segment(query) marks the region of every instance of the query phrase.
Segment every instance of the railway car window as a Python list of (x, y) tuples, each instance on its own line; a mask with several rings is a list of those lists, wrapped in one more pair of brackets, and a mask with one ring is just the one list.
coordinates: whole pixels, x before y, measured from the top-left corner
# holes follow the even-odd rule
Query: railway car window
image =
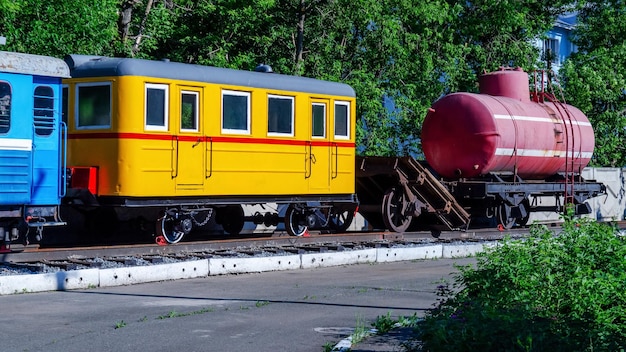
[(326, 122), (326, 104), (315, 104), (315, 102), (312, 106), (312, 137), (316, 137), (325, 138)]
[(10, 130), (11, 106), (11, 88), (9, 84), (5, 82), (0, 82), (0, 133), (6, 133)]
[(293, 109), (294, 97), (271, 96), (271, 94), (268, 98), (268, 135), (286, 135), (293, 136), (293, 122), (294, 118)]
[(192, 131), (198, 131), (198, 92), (182, 92), (181, 111), (181, 130)]
[(106, 128), (110, 127), (111, 121), (111, 83), (87, 83), (87, 84), (77, 84), (77, 128), (87, 129), (90, 128)]
[(48, 86), (39, 86), (35, 88), (34, 97), (34, 126), (36, 135), (41, 136), (47, 136), (51, 135), (54, 129), (54, 92), (52, 88)]
[(340, 139), (349, 139), (349, 102), (335, 102), (335, 138)]
[(145, 130), (167, 130), (168, 118), (168, 85), (152, 84), (146, 84), (145, 119)]
[(250, 133), (250, 102), (249, 104), (250, 97), (250, 93), (245, 92), (227, 91), (222, 91), (222, 133)]

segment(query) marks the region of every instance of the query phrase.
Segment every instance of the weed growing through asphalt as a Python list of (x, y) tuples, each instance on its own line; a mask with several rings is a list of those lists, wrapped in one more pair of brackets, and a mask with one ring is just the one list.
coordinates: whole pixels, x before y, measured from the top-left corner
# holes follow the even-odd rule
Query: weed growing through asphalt
[(460, 267), (452, 286), (441, 285), (439, 289), (441, 299), (418, 326), (414, 351), (457, 351), (461, 350), (486, 351), (625, 351), (626, 344), (626, 238), (619, 236), (616, 227), (588, 220), (567, 218), (562, 227), (562, 232), (558, 234), (541, 225), (531, 227), (531, 236), (524, 240), (507, 239), (499, 246), (478, 254), (476, 265)]
[(332, 352), (334, 348), (335, 344), (328, 342), (323, 345), (323, 352)]
[[(212, 312), (215, 310), (212, 308), (203, 308), (203, 309), (195, 311), (185, 313), (181, 313), (174, 311), (170, 311), (168, 314), (157, 316), (156, 319), (159, 320), (174, 318), (190, 316), (208, 313), (208, 312)], [(115, 329), (119, 329), (128, 325), (124, 320), (120, 321), (115, 323)], [(147, 316), (145, 316), (138, 320), (138, 322), (146, 322), (149, 320)]]
[(255, 305), (258, 308), (265, 306), (270, 304), (270, 302), (268, 301), (257, 301)]
[(395, 328), (406, 327), (415, 327), (421, 319), (415, 314), (411, 316), (401, 316), (396, 319), (392, 319), (390, 311), (386, 315), (377, 317), (377, 319), (372, 323), (372, 327), (376, 329), (378, 334), (384, 334), (390, 331)]
[(389, 311), (387, 314), (383, 316), (379, 316), (372, 324), (373, 327), (377, 330), (379, 334), (385, 334), (396, 326), (396, 322), (395, 320), (391, 318), (391, 315)]
[(195, 311), (184, 313), (179, 313), (175, 311), (171, 311), (167, 314), (158, 316), (157, 319), (165, 319), (183, 317), (197, 315), (212, 312), (215, 310), (212, 308), (203, 308), (203, 309)]
[(418, 318), (416, 314), (411, 315), (413, 316), (400, 316), (396, 322), (396, 326), (403, 327), (413, 327), (417, 326), (422, 319), (423, 318)]
[(359, 316), (357, 316), (356, 325), (353, 333), (351, 339), (351, 343), (354, 344), (352, 345), (357, 344), (365, 339), (369, 333), (369, 329), (366, 328), (364, 320)]

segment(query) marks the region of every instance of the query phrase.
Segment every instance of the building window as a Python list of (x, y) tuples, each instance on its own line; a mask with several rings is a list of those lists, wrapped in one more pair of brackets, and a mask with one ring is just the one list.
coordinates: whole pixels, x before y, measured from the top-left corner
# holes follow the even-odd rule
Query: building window
[(152, 84), (146, 83), (145, 104), (145, 130), (160, 130), (164, 131), (167, 130), (168, 120), (168, 86), (160, 84)]
[(349, 128), (350, 124), (349, 119), (350, 102), (335, 102), (335, 112), (334, 116), (335, 120), (335, 139), (349, 139), (350, 137), (349, 132), (350, 134)]
[(8, 133), (10, 128), (11, 114), (11, 86), (6, 82), (0, 82), (0, 133)]
[(277, 135), (286, 135), (293, 136), (294, 114), (293, 112), (294, 98), (290, 97), (274, 96), (270, 95), (268, 98), (268, 135), (276, 134)]
[(51, 135), (54, 129), (54, 90), (49, 86), (36, 86), (34, 93), (34, 120), (35, 134), (39, 136), (47, 136)]
[(198, 98), (199, 96), (197, 92), (183, 91), (181, 95), (181, 130), (190, 131), (198, 131)]
[(312, 137), (325, 138), (326, 124), (326, 104), (314, 103), (312, 105)]
[(544, 39), (543, 53), (545, 62), (550, 62), (554, 64), (560, 64), (559, 51), (560, 44), (560, 40), (555, 38)]
[(76, 127), (80, 129), (103, 128), (109, 128), (111, 124), (111, 83), (85, 83), (77, 85), (77, 123)]
[(230, 91), (224, 90), (222, 93), (222, 132), (225, 133), (250, 134), (250, 93), (246, 92)]

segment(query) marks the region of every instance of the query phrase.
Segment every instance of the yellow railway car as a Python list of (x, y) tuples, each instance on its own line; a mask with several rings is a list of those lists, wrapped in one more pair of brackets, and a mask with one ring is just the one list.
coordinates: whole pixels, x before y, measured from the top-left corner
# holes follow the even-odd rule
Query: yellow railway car
[(244, 222), (242, 204), (276, 203), (288, 205), (284, 220), (287, 231), (293, 235), (301, 235), (314, 225), (344, 231), (352, 219), (357, 203), (355, 192), (355, 92), (349, 85), (267, 72), (254, 72), (162, 61), (70, 55), (66, 59), (71, 71), (71, 79), (65, 80), (68, 133), (68, 161), (71, 177), (66, 202), (76, 206), (114, 209), (118, 217), (152, 214), (158, 234), (171, 244), (177, 242), (194, 228), (214, 216), (227, 232), (235, 234), (241, 232)]

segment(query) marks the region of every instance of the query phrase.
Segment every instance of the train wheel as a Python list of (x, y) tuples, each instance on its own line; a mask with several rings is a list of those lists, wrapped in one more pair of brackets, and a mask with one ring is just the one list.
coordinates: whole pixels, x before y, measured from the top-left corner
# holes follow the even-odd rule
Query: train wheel
[(287, 209), (285, 213), (285, 218), (284, 222), (287, 233), (292, 236), (302, 236), (307, 232), (308, 228), (306, 225), (306, 217), (302, 210), (298, 209), (292, 204), (290, 204)]
[(412, 215), (406, 215), (407, 210), (409, 203), (404, 193), (393, 188), (391, 188), (384, 194), (382, 205), (382, 212), (385, 225), (388, 229), (397, 232), (404, 232), (410, 226), (412, 219)]
[(330, 227), (337, 232), (345, 232), (351, 224), (354, 218), (354, 211), (346, 210), (338, 213), (332, 210), (329, 216), (330, 220)]
[(511, 216), (511, 208), (505, 204), (500, 204), (496, 209), (496, 213), (498, 225), (505, 229), (511, 229), (514, 225), (517, 219), (512, 217)]
[(190, 232), (193, 226), (192, 222), (190, 218), (176, 219), (166, 214), (161, 218), (157, 220), (157, 236), (163, 236), (168, 243), (173, 244), (178, 243), (184, 236), (186, 234)]
[(229, 206), (223, 209), (224, 213), (221, 219), (222, 220), (221, 224), (225, 232), (231, 235), (236, 235), (240, 234), (243, 229), (245, 221), (244, 218), (244, 211), (241, 205), (235, 205)]

